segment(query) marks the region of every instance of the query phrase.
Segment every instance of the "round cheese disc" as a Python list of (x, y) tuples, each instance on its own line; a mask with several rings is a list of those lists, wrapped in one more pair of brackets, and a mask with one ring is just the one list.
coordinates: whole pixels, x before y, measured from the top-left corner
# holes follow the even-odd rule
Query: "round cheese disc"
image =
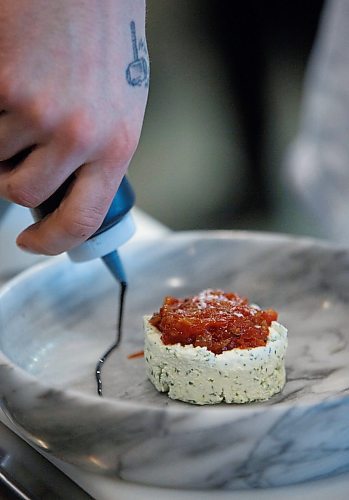
[(151, 316), (144, 316), (145, 346), (144, 350), (147, 376), (159, 392), (167, 392), (170, 398), (198, 405), (213, 404), (222, 402), (231, 403), (243, 403), (266, 400), (283, 389), (286, 379), (284, 361), (287, 344), (287, 329), (275, 320), (271, 324), (266, 345), (253, 348), (242, 349), (238, 348), (225, 351), (220, 354), (216, 354), (204, 347), (195, 347), (181, 344), (165, 345), (162, 341), (160, 331), (149, 322)]

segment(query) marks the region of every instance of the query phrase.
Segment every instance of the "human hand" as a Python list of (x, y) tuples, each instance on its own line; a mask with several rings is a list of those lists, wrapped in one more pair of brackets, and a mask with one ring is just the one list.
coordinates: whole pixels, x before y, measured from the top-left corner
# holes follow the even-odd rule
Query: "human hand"
[[(59, 206), (50, 216), (26, 229), (16, 240), (19, 246), (32, 252), (53, 255), (72, 248), (91, 236), (101, 224), (137, 146), (141, 130), (148, 92), (149, 66), (145, 41), (145, 0), (58, 0), (51, 2), (44, 0), (0, 0), (0, 196), (23, 206), (34, 208), (51, 196), (72, 173), (76, 176), (68, 193)], [(13, 159), (24, 151), (28, 152), (15, 168)]]

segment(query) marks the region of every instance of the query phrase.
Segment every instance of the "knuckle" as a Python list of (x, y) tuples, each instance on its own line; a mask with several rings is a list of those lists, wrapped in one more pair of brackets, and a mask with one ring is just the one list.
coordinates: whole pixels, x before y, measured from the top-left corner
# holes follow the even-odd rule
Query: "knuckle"
[(6, 74), (0, 74), (0, 98), (1, 106), (6, 108), (8, 106), (12, 106), (16, 102), (17, 98), (17, 83), (15, 79), (10, 77)]
[(31, 186), (26, 186), (21, 183), (16, 182), (16, 180), (10, 180), (7, 185), (7, 193), (9, 200), (17, 204), (24, 206), (28, 208), (34, 208), (38, 206), (41, 202), (40, 196), (37, 190), (29, 188)]
[(139, 140), (139, 133), (132, 127), (128, 124), (124, 123), (118, 129), (115, 134), (115, 138), (112, 142), (111, 149), (116, 157), (117, 161), (121, 163), (126, 163), (130, 161), (134, 154), (137, 148)]
[(88, 207), (90, 208), (79, 208), (73, 215), (70, 219), (65, 222), (64, 227), (65, 232), (71, 237), (75, 239), (84, 240), (88, 238), (99, 228), (103, 221), (105, 215), (103, 210), (98, 208)]
[(68, 145), (74, 150), (86, 150), (90, 149), (94, 142), (95, 134), (95, 126), (93, 120), (89, 119), (84, 112), (76, 112), (67, 119), (63, 125), (63, 129), (64, 135)]
[(39, 98), (32, 98), (31, 102), (25, 104), (25, 112), (28, 116), (31, 123), (37, 128), (45, 130), (49, 129), (51, 127), (53, 120), (53, 114), (51, 108), (43, 98), (37, 97)]
[(129, 133), (126, 135), (125, 133), (122, 139), (122, 143), (120, 146), (120, 153), (123, 159), (130, 160), (133, 156), (137, 148), (139, 139), (139, 136), (135, 134)]

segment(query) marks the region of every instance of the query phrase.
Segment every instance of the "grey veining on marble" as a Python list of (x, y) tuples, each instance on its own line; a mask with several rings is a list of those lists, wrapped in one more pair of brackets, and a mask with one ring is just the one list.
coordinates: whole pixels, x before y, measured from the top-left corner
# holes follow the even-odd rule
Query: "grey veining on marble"
[[(104, 368), (103, 375), (105, 397), (101, 400), (96, 394), (94, 371), (96, 360), (113, 340), (115, 333), (118, 289), (101, 262), (74, 265), (63, 257), (35, 267), (11, 281), (0, 292), (0, 394), (2, 408), (26, 437), (56, 457), (90, 470), (145, 484), (181, 488), (220, 489), (259, 488), (290, 484), (349, 471), (349, 250), (306, 239), (239, 232), (193, 232), (170, 235), (161, 240), (139, 243), (124, 255), (130, 283), (126, 306), (124, 336), (121, 348), (111, 356)], [(289, 328), (289, 346), (287, 356), (287, 383), (283, 392), (265, 403), (200, 407), (169, 400), (166, 395), (157, 393), (145, 376), (143, 359), (127, 359), (128, 355), (143, 348), (142, 315), (157, 310), (164, 296), (169, 294), (184, 296), (208, 287), (236, 291), (264, 307), (272, 307), (279, 311), (281, 322)]]

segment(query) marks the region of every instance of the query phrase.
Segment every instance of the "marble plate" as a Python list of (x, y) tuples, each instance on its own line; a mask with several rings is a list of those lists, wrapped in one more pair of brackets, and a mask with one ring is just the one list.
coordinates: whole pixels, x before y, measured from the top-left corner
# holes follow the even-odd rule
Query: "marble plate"
[[(130, 282), (126, 308), (124, 340), (120, 349), (112, 355), (104, 368), (104, 399), (96, 395), (94, 371), (96, 359), (114, 339), (118, 290), (115, 283), (101, 262), (72, 264), (64, 256), (39, 265), (20, 275), (0, 291), (0, 394), (2, 407), (26, 439), (56, 457), (89, 470), (144, 484), (179, 488), (218, 489), (259, 488), (290, 484), (349, 471), (349, 251), (311, 240), (283, 236), (235, 232), (193, 232), (174, 234), (157, 241), (140, 242), (129, 248), (124, 258)], [(144, 359), (128, 359), (128, 355), (143, 348), (142, 315), (156, 310), (166, 294), (187, 295), (208, 287), (231, 290), (249, 296), (252, 301), (279, 311), (280, 319), (289, 329), (289, 346), (287, 358), (287, 383), (284, 391), (267, 402), (258, 404), (199, 407), (169, 400), (166, 395), (158, 394), (144, 375)]]

